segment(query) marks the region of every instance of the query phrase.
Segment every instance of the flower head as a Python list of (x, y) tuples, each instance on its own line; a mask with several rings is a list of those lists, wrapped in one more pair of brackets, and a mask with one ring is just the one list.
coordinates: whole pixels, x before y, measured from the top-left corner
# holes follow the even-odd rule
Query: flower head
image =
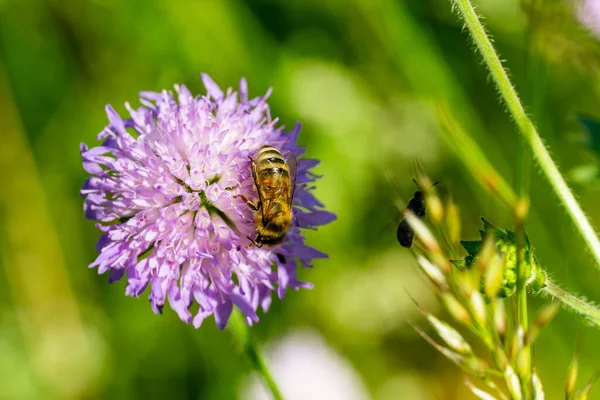
[[(109, 124), (97, 137), (103, 144), (90, 149), (83, 143), (81, 149), (84, 169), (93, 176), (86, 180), (81, 190), (86, 218), (98, 221), (97, 227), (103, 232), (96, 246), (99, 256), (89, 267), (97, 267), (100, 274), (108, 271), (110, 283), (127, 276), (126, 294), (138, 297), (150, 285), (149, 299), (155, 313), (161, 312), (167, 300), (183, 321), (199, 327), (205, 318), (213, 314), (219, 328), (225, 327), (234, 304), (246, 315), (248, 323), (259, 320), (256, 313), (259, 306), (266, 312), (269, 307), (273, 290), (282, 298), (287, 288), (297, 289), (311, 286), (296, 279), (297, 260), (304, 267), (309, 267), (313, 259), (327, 257), (324, 253), (305, 245), (300, 228), (314, 229), (335, 219), (308, 190), (317, 177), (309, 171), (319, 160), (299, 159), (305, 150), (296, 143), (300, 127), (298, 123), (289, 134), (276, 127), (277, 119), (271, 119), (266, 96), (248, 99), (246, 80), (241, 79), (239, 94), (230, 89), (225, 93), (206, 75), (201, 75), (208, 94), (194, 97), (185, 86), (175, 86), (177, 97), (171, 92), (141, 92), (141, 107), (134, 109), (126, 103), (131, 118), (121, 118), (111, 106), (106, 107)], [(249, 160), (265, 143), (278, 148), (284, 156), (294, 155), (298, 159), (296, 185), (293, 206), (294, 221), (283, 244), (275, 248), (252, 246), (249, 238), (255, 237), (254, 213), (238, 195), (242, 194), (251, 199), (257, 199)]]

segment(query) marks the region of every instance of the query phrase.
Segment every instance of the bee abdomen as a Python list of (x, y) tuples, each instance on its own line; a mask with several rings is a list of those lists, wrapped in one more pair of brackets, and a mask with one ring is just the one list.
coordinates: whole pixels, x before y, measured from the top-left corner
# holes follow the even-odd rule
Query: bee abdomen
[(264, 245), (268, 246), (272, 246), (280, 244), (284, 241), (285, 236), (285, 232), (281, 233), (273, 232), (262, 232), (257, 239), (257, 242)]
[(273, 147), (268, 145), (264, 145), (259, 151), (257, 155), (258, 160), (257, 161), (259, 162), (264, 159), (270, 157), (275, 158), (279, 158), (283, 160), (284, 160), (282, 155), (280, 151)]
[(289, 171), (285, 160), (280, 152), (272, 146), (262, 146), (257, 155), (257, 171), (260, 178), (263, 179), (268, 178), (274, 175), (289, 177)]

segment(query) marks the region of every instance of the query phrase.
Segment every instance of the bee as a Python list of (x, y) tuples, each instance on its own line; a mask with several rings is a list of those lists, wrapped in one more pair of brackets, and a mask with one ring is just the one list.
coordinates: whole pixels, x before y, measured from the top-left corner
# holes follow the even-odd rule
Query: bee
[[(418, 190), (410, 200), (407, 206), (407, 210), (409, 210), (421, 219), (424, 219), (426, 214), (425, 199), (424, 194), (422, 190)], [(403, 247), (410, 248), (412, 245), (414, 238), (414, 233), (406, 219), (403, 219), (398, 226), (397, 231), (397, 240)], [(440, 182), (435, 182), (432, 187), (438, 184)], [(417, 182), (413, 179), (414, 182), (419, 186)]]
[(250, 209), (255, 212), (256, 239), (249, 238), (256, 247), (266, 246), (271, 247), (281, 244), (284, 240), (287, 232), (292, 224), (292, 205), (295, 187), (297, 163), (295, 156), (291, 153), (286, 161), (278, 149), (266, 144), (256, 153), (256, 160), (249, 155), (253, 179), (259, 198), (258, 202), (254, 204), (241, 194), (233, 197), (241, 197)]

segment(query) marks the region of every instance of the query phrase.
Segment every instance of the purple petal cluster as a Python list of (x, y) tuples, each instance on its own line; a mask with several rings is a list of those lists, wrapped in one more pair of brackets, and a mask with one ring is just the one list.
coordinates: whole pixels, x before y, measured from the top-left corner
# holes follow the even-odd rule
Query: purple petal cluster
[[(246, 315), (248, 323), (258, 321), (257, 311), (260, 306), (266, 313), (274, 290), (281, 299), (287, 288), (298, 289), (312, 286), (297, 279), (297, 266), (310, 267), (312, 259), (328, 257), (324, 253), (305, 245), (300, 228), (314, 229), (335, 219), (309, 191), (317, 176), (309, 171), (319, 160), (301, 159), (304, 149), (296, 144), (300, 126), (296, 125), (288, 134), (276, 126), (278, 119), (271, 119), (267, 99), (268, 95), (248, 100), (247, 82), (241, 79), (239, 93), (229, 89), (224, 93), (207, 75), (201, 75), (208, 95), (194, 97), (185, 86), (175, 86), (176, 95), (169, 91), (140, 93), (141, 107), (135, 109), (125, 103), (131, 117), (123, 118), (110, 106), (106, 107), (109, 124), (97, 137), (103, 144), (92, 148), (80, 145), (84, 169), (91, 175), (81, 188), (86, 218), (98, 221), (97, 227), (103, 232), (96, 246), (99, 256), (89, 267), (97, 267), (100, 274), (108, 272), (110, 283), (127, 276), (126, 295), (138, 297), (150, 286), (149, 299), (155, 313), (160, 313), (167, 301), (183, 321), (199, 327), (205, 318), (214, 314), (218, 328), (225, 327), (234, 305)], [(255, 235), (254, 215), (237, 193), (257, 200), (249, 160), (265, 143), (274, 146), (286, 157), (293, 153), (298, 160), (294, 207), (294, 223), (283, 244), (275, 248), (248, 246)]]

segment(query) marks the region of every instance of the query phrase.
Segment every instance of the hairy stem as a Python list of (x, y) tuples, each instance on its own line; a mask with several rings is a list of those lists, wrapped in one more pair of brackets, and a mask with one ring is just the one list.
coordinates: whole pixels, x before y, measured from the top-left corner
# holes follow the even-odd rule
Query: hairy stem
[(261, 348), (252, 337), (249, 326), (245, 323), (243, 315), (238, 310), (234, 310), (230, 318), (229, 322), (233, 336), (239, 344), (243, 353), (245, 353), (254, 368), (263, 378), (271, 392), (275, 400), (283, 400), (283, 396), (277, 386), (263, 356)]
[(506, 70), (503, 66), (472, 5), (470, 0), (452, 0), (457, 7), (470, 33), (488, 68), (500, 94), (517, 126), (520, 133), (525, 141), (529, 146), (543, 173), (549, 181), (554, 191), (586, 243), (596, 262), (596, 268), (600, 270), (600, 242), (594, 230), (550, 155), (531, 120), (526, 114), (518, 95), (509, 78)]
[(600, 309), (595, 305), (582, 298), (576, 296), (563, 289), (549, 279), (546, 279), (546, 286), (542, 289), (542, 293), (551, 296), (559, 301), (568, 309), (581, 315), (591, 324), (599, 328), (600, 328)]

